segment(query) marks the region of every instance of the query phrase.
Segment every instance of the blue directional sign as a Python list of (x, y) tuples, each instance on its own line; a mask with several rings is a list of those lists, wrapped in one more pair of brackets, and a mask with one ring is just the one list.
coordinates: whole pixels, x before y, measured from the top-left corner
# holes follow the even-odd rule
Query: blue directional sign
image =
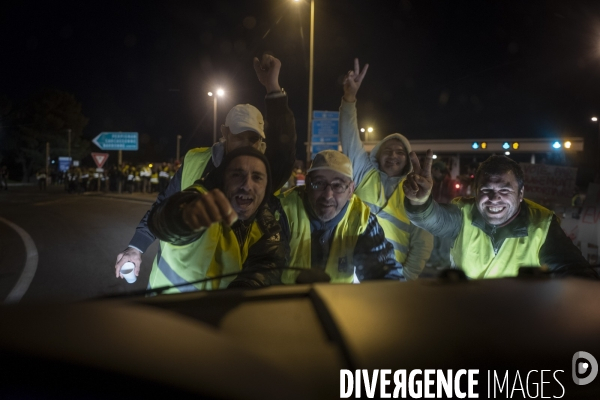
[(313, 143), (311, 147), (311, 152), (313, 160), (314, 158), (318, 152), (325, 150), (339, 150), (339, 146), (338, 143)]
[(313, 111), (312, 132), (311, 151), (312, 159), (319, 152), (325, 150), (339, 150), (339, 136), (338, 132), (339, 124), (339, 112), (335, 111)]
[(72, 159), (71, 157), (59, 157), (58, 160), (58, 165), (59, 171), (64, 172), (68, 171), (71, 165)]
[(113, 150), (134, 151), (138, 151), (138, 132), (102, 132), (91, 141), (102, 150)]
[(331, 119), (338, 120), (339, 118), (339, 112), (335, 111), (313, 111), (313, 120), (320, 119)]
[(326, 143), (337, 143), (339, 142), (339, 138), (337, 135), (333, 136), (334, 135), (330, 136), (326, 136), (313, 136), (312, 140), (313, 144)]
[(312, 132), (313, 136), (329, 135), (333, 135), (338, 136), (338, 131), (339, 123), (338, 118), (334, 120), (312, 120)]

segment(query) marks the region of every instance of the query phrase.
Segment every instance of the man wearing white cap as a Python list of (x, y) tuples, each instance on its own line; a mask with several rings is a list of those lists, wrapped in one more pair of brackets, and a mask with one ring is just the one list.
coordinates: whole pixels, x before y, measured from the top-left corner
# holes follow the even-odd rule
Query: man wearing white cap
[[(277, 58), (264, 54), (261, 60), (254, 58), (254, 68), (260, 83), (267, 89), (266, 102), (266, 110), (267, 128), (259, 109), (249, 104), (238, 104), (230, 110), (221, 128), (222, 138), (210, 148), (196, 148), (189, 151), (186, 155), (181, 166), (165, 191), (160, 193), (151, 208), (141, 220), (127, 249), (118, 255), (115, 270), (116, 276), (120, 278), (120, 269), (125, 262), (130, 261), (135, 264), (135, 274), (139, 274), (142, 253), (157, 239), (148, 228), (148, 218), (151, 211), (168, 197), (190, 186), (197, 180), (205, 176), (220, 165), (225, 155), (235, 149), (243, 147), (253, 147), (264, 153), (272, 168), (272, 187), (275, 192), (283, 186), (291, 174), (295, 160), (296, 133), (294, 116), (288, 106), (287, 94), (280, 88), (278, 80), (281, 63)], [(268, 147), (263, 140), (268, 138)]]
[(344, 94), (340, 108), (339, 130), (343, 152), (351, 158), (354, 171), (353, 178), (356, 184), (356, 195), (367, 204), (378, 219), (385, 232), (387, 238), (394, 247), (396, 259), (403, 265), (405, 278), (409, 280), (417, 279), (430, 256), (433, 246), (433, 235), (411, 223), (406, 214), (404, 206), (404, 193), (402, 183), (413, 167), (406, 157), (411, 150), (409, 140), (399, 133), (388, 135), (375, 146), (369, 155), (360, 141), (357, 120), (356, 95), (368, 68), (368, 63), (361, 72), (356, 58), (354, 71), (349, 71), (344, 80)]
[[(352, 283), (356, 269), (356, 276), (360, 281), (378, 279), (390, 279), (403, 280), (402, 265), (395, 260), (393, 246), (386, 239), (382, 228), (368, 207), (354, 193), (352, 165), (347, 156), (338, 151), (326, 150), (317, 154), (306, 177), (306, 186), (295, 187), (284, 193), (280, 200), (286, 218), (279, 218), (284, 237), (288, 235), (291, 252), (289, 265), (293, 267), (318, 269), (328, 274), (332, 282), (341, 283)], [(282, 276), (282, 281), (287, 284), (294, 284), (299, 272), (294, 270), (285, 270)]]

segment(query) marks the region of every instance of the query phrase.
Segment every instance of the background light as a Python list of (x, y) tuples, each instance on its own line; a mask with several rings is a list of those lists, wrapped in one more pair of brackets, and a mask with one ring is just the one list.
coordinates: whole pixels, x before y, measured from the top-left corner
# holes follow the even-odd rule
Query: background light
[(478, 149), (479, 147), (479, 143), (475, 142), (472, 143), (472, 148), (474, 149)]
[(597, 117), (592, 117), (591, 120), (595, 122), (599, 120), (598, 119)]
[(374, 132), (373, 131), (373, 128), (372, 127), (368, 127), (367, 131), (370, 133)]
[(561, 148), (561, 143), (559, 141), (555, 141), (552, 145), (552, 146), (554, 149), (558, 149)]
[(455, 188), (458, 189), (460, 189), (460, 184), (456, 183), (458, 184), (455, 184)]
[(508, 152), (507, 150), (505, 153), (506, 156), (509, 156), (510, 154), (509, 150)]
[(223, 96), (224, 94), (224, 90), (222, 89), (218, 89), (217, 91), (217, 95), (219, 96)]
[(437, 159), (437, 155), (435, 153), (432, 157), (433, 159)]
[(572, 144), (570, 141), (566, 141), (564, 144), (564, 147), (568, 149), (570, 149)]
[(211, 96), (212, 98), (213, 94), (212, 92), (208, 92), (208, 94), (207, 92), (208, 96)]
[(510, 144), (508, 142), (504, 142), (502, 146), (504, 148), (502, 149), (508, 150), (510, 148)]
[(516, 150), (517, 149), (519, 148), (519, 143), (517, 142), (515, 142), (512, 144), (512, 148)]
[(484, 149), (488, 148), (487, 147), (487, 142), (482, 142), (481, 144), (481, 148)]
[(361, 132), (365, 132), (365, 128), (361, 128), (360, 130)]

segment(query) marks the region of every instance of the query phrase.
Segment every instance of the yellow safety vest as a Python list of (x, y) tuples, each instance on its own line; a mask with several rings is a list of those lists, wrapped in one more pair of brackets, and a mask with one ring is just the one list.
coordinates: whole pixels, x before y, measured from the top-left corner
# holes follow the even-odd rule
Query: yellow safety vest
[[(197, 280), (240, 271), (248, 255), (249, 248), (257, 242), (264, 234), (255, 220), (241, 249), (236, 236), (231, 228), (221, 223), (212, 224), (199, 239), (187, 245), (179, 246), (160, 241), (160, 257), (155, 258), (149, 280), (149, 289), (190, 282)], [(174, 288), (168, 290), (162, 293), (175, 293), (199, 290), (213, 290), (227, 287), (236, 276), (213, 280), (208, 282)], [(195, 186), (196, 191), (204, 192), (203, 188)]]
[(510, 238), (505, 239), (497, 254), (495, 254), (491, 240), (484, 231), (472, 225), (472, 212), (476, 206), (473, 199), (456, 198), (451, 202), (461, 209), (463, 220), (462, 228), (450, 252), (453, 265), (462, 269), (468, 277), (475, 279), (486, 278), (495, 278), (517, 276), (519, 267), (524, 266), (540, 266), (539, 252), (546, 239), (552, 218), (555, 213), (529, 200), (523, 200), (528, 204), (529, 214), (529, 223), (526, 237)]
[(211, 158), (211, 148), (195, 148), (188, 151), (185, 156), (183, 165), (181, 185), (182, 190), (192, 186), (196, 180), (201, 178), (208, 163)]
[(386, 239), (392, 243), (397, 261), (404, 263), (407, 257), (410, 238), (410, 221), (406, 214), (404, 206), (404, 192), (402, 186), (404, 180), (401, 181), (388, 200), (386, 200), (385, 193), (385, 189), (381, 182), (379, 171), (373, 168), (365, 177), (355, 191), (355, 195), (368, 205), (370, 209), (376, 216), (385, 233)]
[[(340, 221), (335, 229), (325, 271), (331, 278), (331, 283), (352, 283), (354, 275), (354, 264), (353, 259), (354, 249), (359, 235), (363, 233), (367, 227), (370, 210), (357, 196), (353, 195), (347, 208), (344, 216)], [(305, 186), (292, 188), (284, 193), (280, 200), (290, 228), (290, 266), (309, 269), (311, 265), (311, 236), (310, 221), (303, 202)], [(282, 275), (282, 282), (286, 284), (294, 284), (300, 271), (285, 270)]]

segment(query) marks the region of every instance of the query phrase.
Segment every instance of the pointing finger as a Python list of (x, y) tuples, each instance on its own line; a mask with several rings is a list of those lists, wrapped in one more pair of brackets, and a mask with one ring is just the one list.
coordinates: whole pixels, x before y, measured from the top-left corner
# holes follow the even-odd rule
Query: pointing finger
[(356, 76), (358, 76), (360, 72), (359, 61), (358, 57), (357, 59), (356, 57), (354, 60), (354, 72)]

